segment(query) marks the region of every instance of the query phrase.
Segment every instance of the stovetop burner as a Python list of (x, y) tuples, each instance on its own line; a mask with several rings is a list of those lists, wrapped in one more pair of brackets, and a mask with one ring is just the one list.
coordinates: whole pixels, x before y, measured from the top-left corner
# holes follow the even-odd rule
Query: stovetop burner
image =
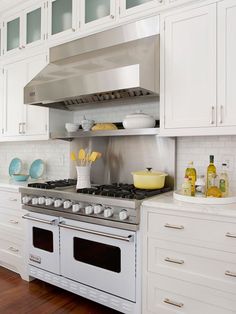
[(95, 186), (90, 188), (78, 189), (77, 192), (78, 193), (105, 196), (117, 198), (131, 199), (142, 200), (148, 197), (154, 196), (163, 193), (167, 192), (171, 190), (171, 188), (167, 187), (165, 187), (161, 189), (150, 190), (140, 189), (135, 188), (133, 184), (114, 183), (116, 184)]
[(77, 180), (75, 179), (65, 179), (63, 180), (47, 181), (42, 183), (36, 182), (27, 184), (29, 185), (27, 186), (33, 188), (48, 189), (52, 189), (68, 187), (75, 186), (77, 182)]

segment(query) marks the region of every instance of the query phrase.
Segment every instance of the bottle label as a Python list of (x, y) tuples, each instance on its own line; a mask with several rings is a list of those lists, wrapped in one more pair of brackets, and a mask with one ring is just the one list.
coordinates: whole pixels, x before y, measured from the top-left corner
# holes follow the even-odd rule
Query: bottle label
[(219, 186), (219, 187), (221, 191), (222, 192), (226, 192), (226, 181), (224, 179), (220, 179)]
[(191, 195), (194, 196), (195, 194), (195, 177), (193, 176), (188, 176), (189, 179), (191, 184)]

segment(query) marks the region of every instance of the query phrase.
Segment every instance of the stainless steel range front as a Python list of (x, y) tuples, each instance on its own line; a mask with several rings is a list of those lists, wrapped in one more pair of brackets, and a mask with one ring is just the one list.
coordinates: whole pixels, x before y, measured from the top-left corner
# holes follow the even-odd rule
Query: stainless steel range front
[(150, 191), (138, 190), (129, 184), (98, 185), (91, 188), (76, 191), (73, 180), (33, 184), (26, 188), (21, 188), (22, 200), (22, 207), (29, 212), (23, 218), (27, 219), (28, 233), (28, 255), (29, 275), (51, 283), (122, 312), (136, 314), (141, 313), (141, 298), (140, 279), (141, 275), (140, 262), (140, 236), (139, 232), (140, 212), (140, 205), (143, 199), (170, 190), (166, 189)]

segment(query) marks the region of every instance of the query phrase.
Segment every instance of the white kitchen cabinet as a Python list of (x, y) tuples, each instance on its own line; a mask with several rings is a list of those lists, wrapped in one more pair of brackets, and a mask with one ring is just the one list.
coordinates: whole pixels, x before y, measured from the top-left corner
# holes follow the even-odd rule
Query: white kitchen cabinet
[(45, 8), (45, 4), (41, 1), (36, 1), (36, 3), (9, 16), (3, 17), (3, 50), (2, 48), (3, 55), (12, 55), (12, 54), (25, 49), (25, 48), (35, 46), (41, 44), (46, 38), (45, 19), (46, 13)]
[(162, 59), (164, 63), (164, 93), (162, 100), (164, 103), (164, 128), (185, 128), (196, 127), (196, 128), (216, 126), (216, 4), (209, 5), (187, 10), (167, 17), (164, 22), (164, 58)]
[(234, 207), (226, 204), (222, 213), (223, 207), (216, 206), (215, 211), (211, 208), (207, 215), (205, 206), (200, 205), (189, 210), (185, 204), (175, 204), (171, 195), (151, 201), (147, 201), (148, 205), (144, 204), (142, 209), (141, 226), (143, 233), (143, 298), (143, 313), (147, 314), (166, 313), (181, 313), (196, 314), (200, 313), (215, 314), (233, 314), (236, 310), (236, 264), (234, 243), (236, 239), (236, 218), (234, 214)]
[(81, 19), (80, 17), (81, 23), (81, 31), (93, 28), (97, 31), (102, 27), (105, 25), (114, 24), (114, 23), (116, 19), (116, 1), (114, 0), (81, 0), (80, 3), (80, 9)]
[(4, 132), (3, 136), (6, 137), (45, 135), (48, 133), (48, 109), (46, 108), (24, 105), (23, 100), (23, 90), (25, 85), (39, 72), (44, 68), (47, 62), (45, 53), (34, 57), (30, 58), (4, 66), (4, 112), (3, 116), (4, 124)]
[(139, 14), (139, 13), (146, 14), (147, 11), (156, 8), (164, 6), (165, 2), (165, 0), (120, 0), (120, 17), (126, 17), (130, 15)]
[(217, 97), (218, 101), (218, 126), (236, 126), (236, 90), (235, 86), (236, 78), (236, 43), (235, 39), (236, 25), (236, 2), (233, 0), (226, 0), (218, 3), (218, 57), (217, 61), (218, 71), (218, 83), (217, 87), (218, 91)]
[(78, 1), (74, 0), (47, 0), (48, 14), (48, 32), (46, 37), (50, 39), (59, 39), (69, 35), (76, 31), (78, 27), (77, 19), (78, 11), (77, 13), (78, 7)]
[(22, 278), (28, 280), (26, 269), (25, 254), (25, 250), (24, 245), (25, 245), (24, 222), (22, 216), (24, 212), (21, 208), (20, 194), (16, 189), (6, 188), (0, 187), (0, 265), (7, 268), (20, 274)]

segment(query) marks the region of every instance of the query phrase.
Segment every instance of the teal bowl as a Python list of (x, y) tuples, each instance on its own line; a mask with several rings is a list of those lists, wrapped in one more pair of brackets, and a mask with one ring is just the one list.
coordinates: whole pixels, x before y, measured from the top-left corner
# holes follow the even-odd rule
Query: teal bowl
[(27, 181), (29, 177), (29, 175), (21, 174), (13, 174), (12, 176), (15, 181)]

